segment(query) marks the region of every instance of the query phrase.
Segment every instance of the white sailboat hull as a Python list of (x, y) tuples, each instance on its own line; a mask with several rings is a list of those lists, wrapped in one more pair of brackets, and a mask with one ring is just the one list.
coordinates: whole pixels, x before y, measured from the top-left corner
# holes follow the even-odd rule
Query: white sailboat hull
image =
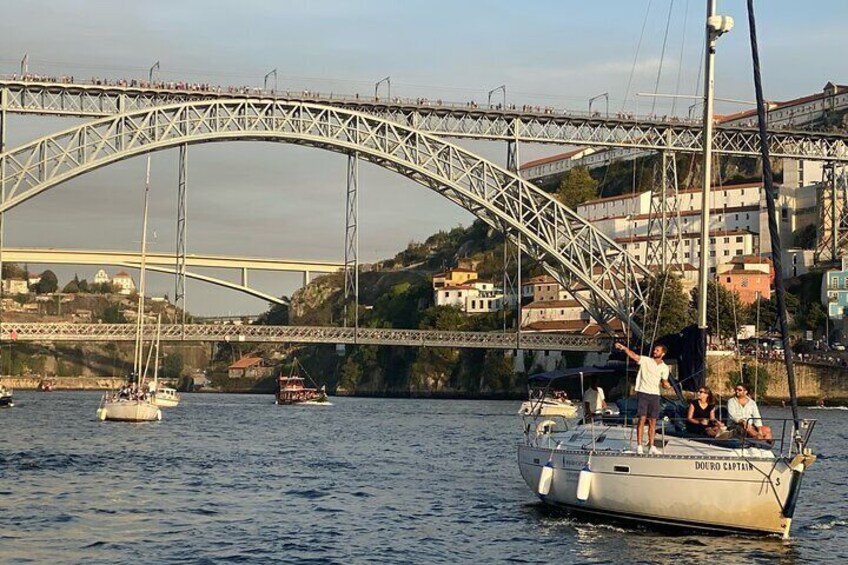
[[(592, 451), (591, 438), (585, 449), (579, 444), (542, 446), (520, 445), (518, 451), (519, 469), (526, 483), (546, 504), (563, 506), (584, 513), (664, 525), (723, 531), (770, 533), (787, 536), (792, 519), (783, 515), (783, 507), (788, 499), (793, 481), (793, 473), (785, 460), (776, 458), (767, 451), (758, 449), (733, 450), (703, 447), (690, 440), (670, 438), (662, 455), (641, 455), (626, 453), (612, 445)], [(545, 464), (553, 469), (549, 489), (545, 483), (540, 490), (548, 489), (547, 495), (538, 494)], [(580, 489), (586, 500), (578, 500), (578, 485), (581, 470), (588, 466), (590, 485), (582, 484)]]
[(158, 421), (162, 419), (162, 414), (160, 409), (150, 401), (132, 400), (105, 401), (98, 410), (97, 415), (100, 420), (107, 421), (142, 422)]

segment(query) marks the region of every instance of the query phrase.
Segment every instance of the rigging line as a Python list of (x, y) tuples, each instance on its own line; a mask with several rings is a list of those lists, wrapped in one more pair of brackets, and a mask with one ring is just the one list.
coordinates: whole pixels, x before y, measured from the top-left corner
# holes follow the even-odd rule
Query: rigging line
[[(660, 60), (655, 84), (654, 95), (658, 94), (661, 75), (663, 67), (668, 35), (670, 27), (670, 23), (674, 5), (674, 0), (670, 0), (669, 7), (662, 46)], [(659, 97), (655, 96), (652, 99), (651, 114), (654, 114), (657, 98)]]
[[(680, 52), (678, 62), (678, 70), (675, 91), (676, 95), (680, 94), (680, 87), (682, 74), (684, 55), (684, 51), (686, 40), (686, 35), (689, 6), (689, 0), (686, 0), (684, 11), (682, 30), (682, 36), (680, 48)], [(675, 113), (677, 98), (672, 98), (671, 115), (673, 116)]]
[(646, 26), (648, 19), (652, 3), (652, 0), (649, 0), (643, 21), (639, 39), (634, 57), (634, 59), (627, 85), (624, 97), (622, 103), (621, 110), (623, 112), (628, 101), (630, 91), (642, 43)]

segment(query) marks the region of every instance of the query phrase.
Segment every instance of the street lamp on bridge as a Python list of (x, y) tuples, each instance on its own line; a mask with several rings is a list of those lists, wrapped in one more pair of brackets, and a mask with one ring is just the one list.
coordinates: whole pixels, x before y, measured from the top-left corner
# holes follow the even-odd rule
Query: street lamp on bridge
[(157, 60), (154, 64), (149, 70), (149, 83), (153, 84), (154, 71), (159, 71), (160, 69), (160, 61)]
[(267, 73), (264, 77), (263, 91), (267, 91), (268, 81), (269, 77), (273, 74), (274, 80), (273, 86), (274, 86), (273, 92), (276, 92), (277, 88), (277, 69), (275, 68)]
[(606, 117), (609, 118), (609, 97), (608, 92), (605, 92), (592, 97), (589, 100), (589, 113), (591, 117), (592, 111), (592, 106), (594, 101), (601, 98), (605, 98), (605, 107)]
[(392, 77), (388, 76), (375, 83), (375, 93), (374, 95), (375, 99), (378, 99), (378, 89), (381, 84), (386, 83), (387, 87), (387, 98), (391, 100), (391, 78)]
[(506, 88), (505, 84), (497, 87), (489, 91), (488, 92), (488, 99), (487, 103), (490, 108), (491, 106), (491, 101), (493, 94), (501, 90), (503, 94), (503, 108), (506, 109)]

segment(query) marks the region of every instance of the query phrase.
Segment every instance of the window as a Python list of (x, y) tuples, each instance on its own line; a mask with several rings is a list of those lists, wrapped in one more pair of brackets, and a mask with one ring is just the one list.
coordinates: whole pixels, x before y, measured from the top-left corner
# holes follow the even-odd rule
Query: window
[(709, 256), (711, 257), (715, 257), (715, 252), (716, 251), (712, 250), (709, 252)]
[(491, 310), (492, 308), (492, 300), (488, 300), (488, 309)]
[(727, 280), (725, 281), (728, 283), (732, 282), (731, 281), (731, 277), (726, 277)]
[(784, 221), (788, 221), (788, 210), (786, 207), (782, 207), (781, 210), (781, 219)]
[(729, 250), (725, 249), (723, 252), (724, 257), (725, 256), (729, 256), (730, 253)]
[(476, 308), (476, 301), (474, 300), (472, 300), (471, 304), (471, 308), (474, 309)]
[(743, 253), (744, 252), (740, 249), (737, 249), (735, 253), (735, 255), (741, 256)]
[(750, 217), (749, 213), (746, 213), (746, 220), (749, 220), (750, 218)]
[(724, 243), (726, 244), (730, 242), (730, 238), (729, 237), (725, 237), (724, 239)]
[(684, 254), (684, 258), (686, 258), (686, 259), (690, 258), (690, 254), (689, 252), (685, 252)]
[(738, 243), (742, 243), (743, 241), (743, 236), (737, 236), (736, 238), (736, 242)]
[(747, 288), (748, 286), (748, 279), (747, 277), (743, 277), (741, 281), (741, 285), (743, 288)]

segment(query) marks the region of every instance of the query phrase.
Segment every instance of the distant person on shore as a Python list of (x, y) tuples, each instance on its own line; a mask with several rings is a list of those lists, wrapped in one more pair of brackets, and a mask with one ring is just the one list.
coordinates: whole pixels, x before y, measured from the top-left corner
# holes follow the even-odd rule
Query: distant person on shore
[(595, 414), (602, 413), (607, 406), (603, 389), (599, 385), (596, 377), (591, 382), (590, 386), (583, 394), (584, 416), (584, 420), (588, 422), (592, 419)]
[(644, 426), (647, 420), (649, 430), (648, 434), (649, 454), (660, 454), (654, 444), (656, 424), (660, 409), (660, 384), (664, 388), (672, 388), (668, 380), (670, 373), (669, 368), (662, 360), (668, 349), (663, 345), (659, 343), (652, 348), (652, 357), (640, 356), (621, 343), (616, 343), (615, 347), (626, 354), (630, 359), (639, 364), (636, 384), (638, 425), (637, 430), (637, 454), (644, 454), (642, 441)]
[(727, 403), (727, 410), (730, 422), (736, 425), (738, 429), (748, 437), (755, 439), (768, 440), (772, 439), (772, 430), (767, 426), (763, 425), (757, 403), (749, 397), (749, 386), (745, 383), (738, 383), (735, 388), (735, 396), (730, 398)]

